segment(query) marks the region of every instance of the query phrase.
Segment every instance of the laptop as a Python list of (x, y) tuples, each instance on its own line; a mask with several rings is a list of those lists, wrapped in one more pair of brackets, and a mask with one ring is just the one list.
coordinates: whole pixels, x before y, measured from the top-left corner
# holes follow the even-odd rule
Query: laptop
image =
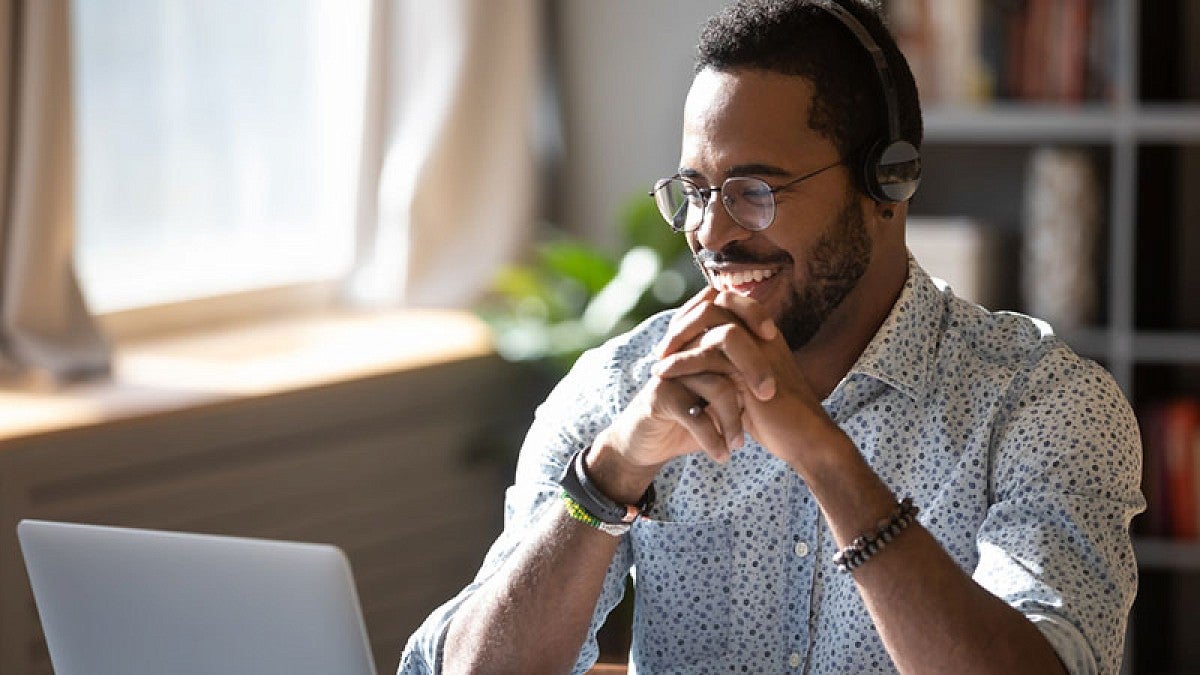
[(348, 561), (342, 551), (335, 546), (29, 520), (18, 523), (18, 536), (56, 675), (285, 675), (376, 675)]

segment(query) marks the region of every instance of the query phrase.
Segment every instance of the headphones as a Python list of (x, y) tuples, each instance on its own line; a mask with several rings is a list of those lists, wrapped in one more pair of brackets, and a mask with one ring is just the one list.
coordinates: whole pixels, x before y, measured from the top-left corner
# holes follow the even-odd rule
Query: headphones
[(887, 108), (888, 135), (884, 138), (871, 142), (858, 170), (864, 187), (869, 196), (880, 202), (896, 203), (908, 200), (916, 191), (920, 182), (921, 162), (919, 153), (915, 146), (900, 138), (900, 125), (896, 91), (891, 71), (883, 51), (860, 21), (847, 9), (833, 1), (812, 4), (822, 9), (846, 27), (872, 58)]

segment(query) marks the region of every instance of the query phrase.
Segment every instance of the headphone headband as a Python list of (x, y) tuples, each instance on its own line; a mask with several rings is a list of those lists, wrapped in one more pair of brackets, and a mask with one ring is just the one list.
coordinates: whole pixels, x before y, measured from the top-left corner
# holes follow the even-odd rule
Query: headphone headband
[(834, 1), (817, 4), (843, 24), (855, 37), (872, 58), (879, 80), (887, 109), (888, 141), (900, 140), (900, 124), (896, 90), (889, 65), (882, 49), (863, 25), (852, 13)]
[(898, 97), (891, 69), (883, 51), (867, 29), (850, 11), (833, 0), (813, 4), (844, 25), (871, 57), (884, 99), (887, 112), (887, 138), (874, 143), (867, 153), (862, 170), (862, 179), (867, 192), (878, 201), (897, 202), (908, 200), (918, 187), (920, 178), (920, 157), (916, 147), (901, 138)]

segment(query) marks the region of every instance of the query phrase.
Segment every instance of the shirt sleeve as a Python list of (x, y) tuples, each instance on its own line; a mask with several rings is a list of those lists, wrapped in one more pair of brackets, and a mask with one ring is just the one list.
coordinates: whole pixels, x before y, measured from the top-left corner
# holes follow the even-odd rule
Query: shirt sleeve
[(1029, 618), (1049, 641), (1070, 673), (1111, 673), (1119, 671), (1126, 623), (1137, 587), (1137, 569), (1129, 533), (1130, 520), (1146, 506), (1140, 490), (1141, 462), (1140, 436), (1132, 410), (1110, 375), (1097, 365), (1076, 356), (1060, 344), (1052, 348), (1010, 387), (1007, 420), (997, 425), (992, 445), (992, 504), (977, 538), (979, 561), (973, 578)]
[[(561, 505), (558, 479), (574, 451), (590, 446), (596, 435), (607, 426), (648, 375), (649, 362), (643, 359), (658, 331), (640, 330), (584, 354), (538, 409), (520, 452), (514, 483), (506, 492), (504, 530), (491, 547), (473, 582), (451, 600), (434, 611), (410, 638), (401, 657), (398, 675), (440, 674), (442, 665), (442, 653), (446, 632), (459, 607), (498, 570), (531, 532), (536, 521)], [(623, 537), (608, 571), (590, 628), (573, 673), (584, 673), (597, 661), (598, 649), (595, 635), (609, 613), (621, 600), (632, 558), (628, 537)], [(666, 317), (650, 320), (665, 327)]]

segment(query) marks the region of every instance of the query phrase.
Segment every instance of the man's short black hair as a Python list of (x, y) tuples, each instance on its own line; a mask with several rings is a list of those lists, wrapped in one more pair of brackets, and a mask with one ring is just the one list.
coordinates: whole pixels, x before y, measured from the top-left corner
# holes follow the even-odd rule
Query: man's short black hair
[[(842, 157), (857, 164), (871, 141), (887, 136), (887, 112), (880, 81), (870, 54), (840, 21), (818, 6), (835, 0), (739, 0), (708, 20), (701, 33), (695, 72), (710, 68), (719, 71), (753, 69), (803, 77), (812, 82), (816, 91), (809, 115), (809, 127), (833, 141)], [(869, 0), (836, 0), (859, 20), (884, 52), (895, 81), (901, 138), (920, 148), (923, 132), (919, 101), (911, 70), (885, 25), (877, 4)]]

